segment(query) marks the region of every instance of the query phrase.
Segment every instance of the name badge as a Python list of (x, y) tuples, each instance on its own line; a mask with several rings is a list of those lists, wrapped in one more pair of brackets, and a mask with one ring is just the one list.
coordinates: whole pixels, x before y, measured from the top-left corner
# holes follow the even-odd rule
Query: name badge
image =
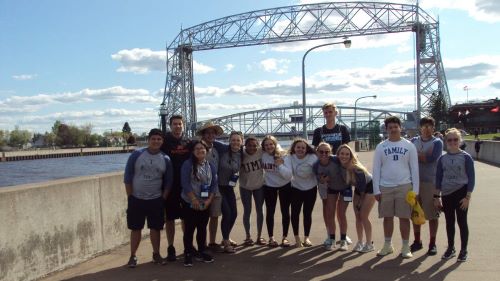
[(239, 178), (239, 174), (237, 173), (234, 174), (230, 177), (229, 186), (234, 187), (235, 187)]
[(209, 196), (209, 185), (205, 184), (201, 184), (200, 189), (200, 197), (204, 199), (208, 198)]
[(344, 202), (352, 202), (353, 200), (353, 193), (351, 187), (348, 188), (343, 191), (343, 198)]

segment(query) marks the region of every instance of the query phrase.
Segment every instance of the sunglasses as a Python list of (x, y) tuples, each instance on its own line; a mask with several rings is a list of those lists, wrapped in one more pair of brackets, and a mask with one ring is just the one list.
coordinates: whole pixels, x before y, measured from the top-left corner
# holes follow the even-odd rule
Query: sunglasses
[(318, 150), (318, 153), (322, 155), (327, 155), (331, 153), (330, 151), (326, 150)]
[(449, 142), (457, 142), (460, 140), (457, 138), (450, 138), (445, 141)]
[(240, 131), (231, 131), (230, 135), (234, 135), (234, 134), (238, 135), (243, 136), (243, 133)]

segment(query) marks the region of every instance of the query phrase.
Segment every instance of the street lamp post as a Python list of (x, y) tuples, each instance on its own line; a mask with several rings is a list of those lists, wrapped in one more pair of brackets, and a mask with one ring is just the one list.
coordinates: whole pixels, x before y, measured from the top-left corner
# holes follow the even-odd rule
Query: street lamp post
[(308, 139), (307, 129), (306, 110), (306, 100), (305, 79), (305, 60), (308, 53), (315, 49), (326, 46), (340, 44), (344, 44), (345, 48), (350, 48), (351, 44), (351, 40), (346, 40), (339, 42), (335, 42), (318, 45), (313, 47), (306, 51), (304, 55), (303, 54), (302, 65), (302, 96), (303, 118), (303, 131), (304, 139)]
[(355, 132), (354, 139), (357, 140), (357, 122), (356, 124), (357, 118), (357, 103), (360, 99), (367, 98), (375, 98), (376, 100), (377, 96), (375, 95), (369, 95), (371, 96), (366, 96), (360, 97), (355, 100), (354, 109), (354, 118)]

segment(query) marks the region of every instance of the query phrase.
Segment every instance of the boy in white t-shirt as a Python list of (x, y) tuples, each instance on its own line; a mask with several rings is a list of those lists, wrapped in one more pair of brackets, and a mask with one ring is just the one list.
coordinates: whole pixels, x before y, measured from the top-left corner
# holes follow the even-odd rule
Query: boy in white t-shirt
[(384, 232), (385, 242), (383, 247), (377, 254), (381, 256), (385, 256), (395, 251), (392, 245), (392, 237), (394, 226), (394, 217), (398, 217), (400, 222), (400, 229), (403, 245), (401, 251), (402, 258), (411, 258), (412, 255), (409, 244), (411, 207), (406, 201), (406, 195), (411, 189), (418, 195), (419, 189), (418, 156), (415, 146), (407, 140), (401, 137), (401, 122), (398, 117), (392, 116), (384, 120), (385, 128), (389, 135), (388, 139), (377, 145), (375, 152), (373, 166), (373, 185), (375, 197), (379, 203), (379, 217), (384, 219)]

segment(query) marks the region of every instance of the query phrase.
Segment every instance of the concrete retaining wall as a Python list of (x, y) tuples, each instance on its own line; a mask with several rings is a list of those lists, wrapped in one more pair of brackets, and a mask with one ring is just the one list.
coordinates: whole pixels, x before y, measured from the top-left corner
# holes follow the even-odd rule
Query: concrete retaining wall
[(129, 241), (129, 233), (126, 226), (126, 199), (123, 182), (123, 172), (105, 174), (52, 181), (46, 183), (25, 185), (5, 188), (0, 188), (0, 280), (32, 280), (52, 272), (83, 261), (96, 254), (120, 245)]
[[(481, 160), (500, 165), (500, 141), (483, 141), (483, 142), (480, 147), (480, 151), (478, 157)], [(466, 140), (467, 145), (465, 150), (472, 156), (476, 159), (475, 145), (475, 141), (472, 141)]]

